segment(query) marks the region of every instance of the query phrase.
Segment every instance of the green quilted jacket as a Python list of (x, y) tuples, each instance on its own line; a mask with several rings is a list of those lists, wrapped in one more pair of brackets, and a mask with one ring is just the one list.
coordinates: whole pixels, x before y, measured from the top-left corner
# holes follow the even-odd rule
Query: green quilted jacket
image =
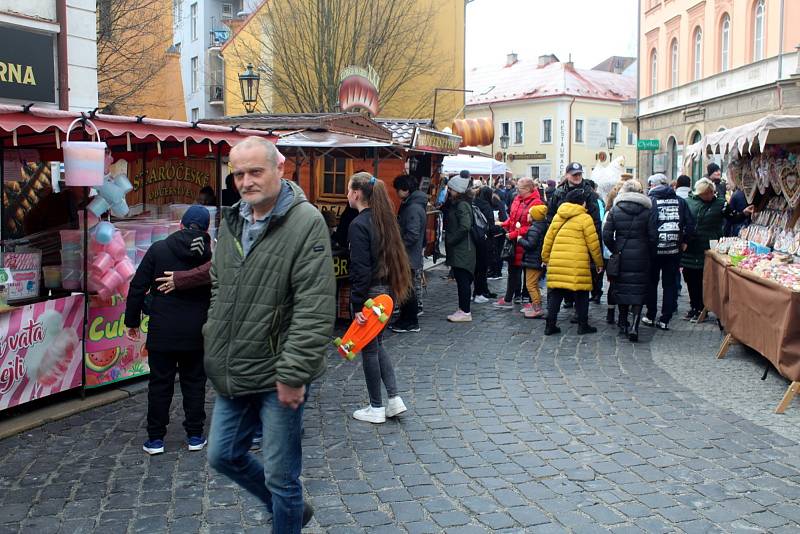
[(239, 212), (239, 205), (223, 209), (219, 239), (211, 262), (212, 300), (204, 332), (206, 374), (219, 394), (232, 397), (275, 390), (277, 381), (293, 387), (309, 384), (324, 373), (326, 350), (331, 338), (335, 316), (335, 282), (329, 234), (322, 215), (306, 199), (301, 189), (292, 182), (284, 181), (282, 191), (267, 227), (254, 242), (248, 255), (244, 258), (241, 237), (244, 221)]

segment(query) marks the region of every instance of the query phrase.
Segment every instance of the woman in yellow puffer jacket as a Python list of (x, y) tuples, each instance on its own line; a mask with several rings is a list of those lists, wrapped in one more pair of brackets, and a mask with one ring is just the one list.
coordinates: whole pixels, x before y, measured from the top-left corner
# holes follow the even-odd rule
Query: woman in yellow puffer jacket
[(578, 334), (596, 333), (597, 329), (588, 325), (588, 312), (589, 294), (592, 288), (591, 262), (600, 273), (603, 263), (600, 242), (592, 217), (586, 212), (584, 191), (579, 188), (569, 192), (564, 203), (560, 206), (546, 234), (542, 251), (542, 261), (547, 265), (548, 313), (545, 331), (545, 335), (557, 334), (561, 331), (556, 325), (559, 310), (565, 295), (570, 292), (574, 293), (576, 313), (578, 320)]

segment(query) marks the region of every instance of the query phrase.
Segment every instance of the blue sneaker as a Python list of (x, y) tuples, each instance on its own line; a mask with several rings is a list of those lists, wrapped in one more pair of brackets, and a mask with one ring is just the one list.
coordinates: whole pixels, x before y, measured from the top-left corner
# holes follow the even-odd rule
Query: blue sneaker
[(203, 449), (207, 443), (207, 441), (204, 437), (200, 436), (195, 436), (193, 437), (188, 437), (186, 441), (187, 445), (189, 451), (199, 451)]
[(150, 455), (154, 455), (164, 453), (164, 441), (160, 439), (156, 439), (154, 440), (147, 440), (143, 445), (143, 450)]

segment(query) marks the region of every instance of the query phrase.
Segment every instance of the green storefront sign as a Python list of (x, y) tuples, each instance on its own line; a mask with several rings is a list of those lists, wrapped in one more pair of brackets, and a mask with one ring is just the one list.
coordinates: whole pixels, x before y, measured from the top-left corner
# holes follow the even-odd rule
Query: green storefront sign
[(660, 145), (659, 140), (655, 139), (640, 139), (637, 143), (637, 150), (650, 150), (654, 151), (659, 149)]

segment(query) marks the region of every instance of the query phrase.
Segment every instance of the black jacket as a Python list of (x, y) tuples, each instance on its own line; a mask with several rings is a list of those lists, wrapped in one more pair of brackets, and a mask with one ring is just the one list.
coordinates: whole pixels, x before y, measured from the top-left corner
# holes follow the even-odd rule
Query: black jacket
[(354, 311), (360, 311), (368, 297), (370, 287), (384, 282), (379, 274), (377, 243), (375, 237), (371, 208), (366, 208), (360, 212), (350, 224), (348, 231), (348, 237), (350, 252), (349, 277), (351, 286), (350, 295), (350, 301)]
[(201, 329), (206, 322), (211, 295), (211, 287), (207, 285), (189, 289), (174, 291), (168, 294), (158, 291), (156, 279), (163, 276), (165, 271), (186, 271), (198, 267), (211, 259), (210, 237), (208, 233), (196, 230), (184, 229), (163, 240), (153, 243), (146, 253), (131, 282), (126, 306), (125, 323), (127, 328), (140, 328), (145, 296), (149, 292), (152, 298), (149, 307), (149, 320), (146, 345), (149, 351), (203, 351), (203, 337)]
[(677, 255), (681, 252), (680, 248), (694, 232), (694, 219), (689, 210), (685, 200), (677, 196), (673, 189), (667, 185), (662, 185), (651, 190), (648, 194), (652, 202), (652, 206), (650, 220), (651, 230), (657, 237), (655, 252), (658, 256)]
[(427, 218), (427, 208), (428, 198), (426, 194), (419, 190), (414, 190), (401, 203), (398, 215), (398, 221), (402, 237), (410, 263), (411, 269), (420, 270), (423, 266), (423, 256)]
[(547, 221), (551, 223), (559, 207), (566, 199), (567, 194), (574, 189), (579, 188), (583, 189), (585, 195), (587, 212), (593, 219), (598, 236), (601, 234), (601, 223), (598, 204), (597, 202), (598, 196), (584, 179), (579, 185), (573, 186), (567, 181), (557, 187), (549, 198), (548, 207)]
[(614, 206), (607, 218), (603, 228), (603, 242), (612, 253), (621, 252), (620, 275), (612, 282), (610, 291), (614, 294), (617, 304), (630, 305), (643, 305), (646, 299), (649, 281), (649, 269), (652, 251), (654, 250), (657, 239), (654, 226), (649, 224), (652, 206), (651, 200), (645, 194), (631, 192), (618, 194)]
[[(493, 237), (498, 230), (498, 228), (495, 224), (494, 211), (491, 204), (483, 198), (479, 197), (476, 197), (473, 202), (475, 207), (479, 209), (486, 219), (487, 223), (486, 234), (487, 238)], [(486, 245), (486, 239), (482, 242), (476, 244), (481, 251)]]
[(542, 264), (541, 253), (545, 235), (548, 229), (548, 223), (545, 221), (534, 221), (530, 226), (524, 238), (519, 240), (519, 243), (523, 249), (522, 267), (534, 269), (542, 269)]

